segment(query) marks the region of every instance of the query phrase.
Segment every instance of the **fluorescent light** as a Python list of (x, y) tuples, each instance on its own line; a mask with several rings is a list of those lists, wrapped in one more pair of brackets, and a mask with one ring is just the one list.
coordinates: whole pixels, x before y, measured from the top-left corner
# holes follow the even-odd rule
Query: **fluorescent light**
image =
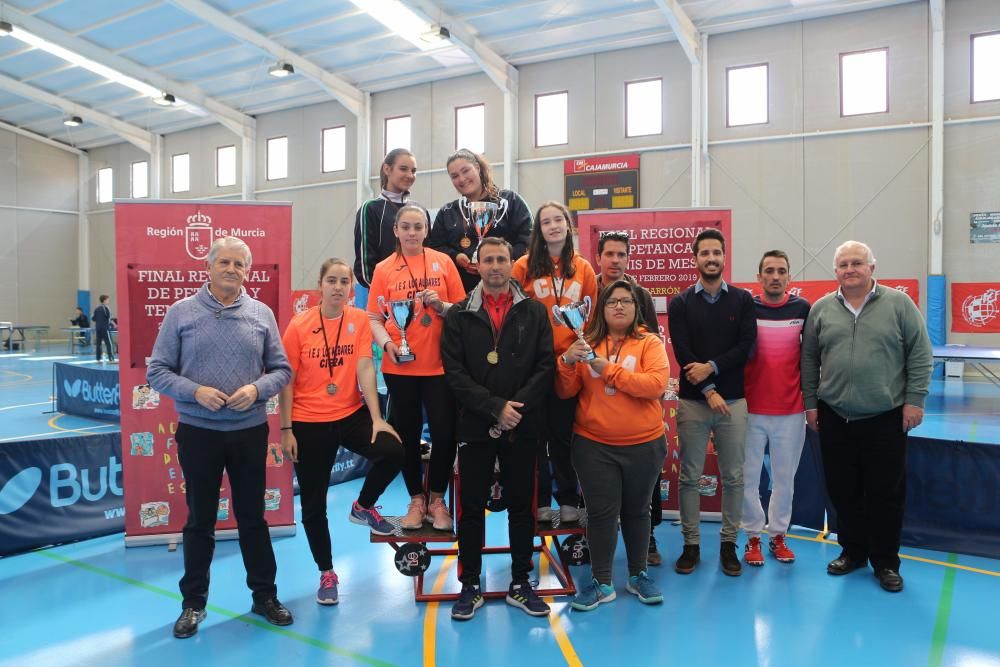
[(441, 47), (443, 40), (430, 43), (421, 36), (431, 32), (441, 32), (438, 28), (417, 14), (398, 0), (350, 0), (358, 7), (401, 37), (423, 51), (427, 51)]
[(162, 93), (157, 92), (156, 96), (152, 98), (154, 103), (160, 106), (167, 107), (176, 105), (176, 100), (175, 96), (169, 93)]
[(8, 22), (4, 21), (0, 21), (0, 38), (11, 34), (13, 30), (12, 25)]
[(295, 73), (294, 67), (290, 63), (284, 62), (279, 62), (272, 66), (268, 70), (268, 74), (278, 78), (283, 78)]
[(83, 121), (80, 116), (72, 115), (74, 116), (69, 116), (63, 120), (64, 125), (71, 127), (76, 127), (81, 125)]

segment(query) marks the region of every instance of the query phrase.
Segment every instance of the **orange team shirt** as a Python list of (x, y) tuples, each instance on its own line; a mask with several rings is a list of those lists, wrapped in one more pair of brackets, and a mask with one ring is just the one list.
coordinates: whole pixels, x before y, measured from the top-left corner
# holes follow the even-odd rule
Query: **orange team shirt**
[(563, 284), (563, 280), (559, 277), (553, 282), (552, 276), (545, 276), (528, 281), (528, 256), (524, 255), (515, 262), (512, 272), (512, 278), (518, 282), (529, 296), (543, 303), (546, 307), (553, 331), (553, 347), (557, 356), (565, 352), (577, 338), (576, 334), (567, 326), (556, 321), (552, 308), (558, 300), (560, 305), (566, 305), (583, 300), (584, 296), (590, 296), (592, 308), (596, 308), (597, 302), (598, 288), (596, 275), (590, 263), (577, 253), (572, 260), (575, 270), (574, 276)]
[[(587, 363), (579, 362), (572, 366), (557, 361), (556, 390), (561, 399), (579, 395), (573, 431), (586, 438), (610, 445), (634, 445), (650, 441), (665, 433), (661, 400), (666, 390), (669, 376), (669, 362), (663, 342), (659, 337), (645, 333), (641, 339), (626, 338), (618, 354), (611, 355), (616, 361), (609, 362), (602, 375), (598, 375)], [(606, 344), (595, 345), (595, 353), (604, 359), (615, 350), (609, 336)], [(616, 390), (611, 396), (605, 391), (608, 385)]]
[[(457, 303), (463, 300), (466, 295), (457, 267), (448, 255), (426, 247), (423, 256), (403, 257), (396, 253), (377, 264), (371, 281), (368, 302), (368, 312), (381, 318), (393, 342), (398, 346), (401, 342), (400, 330), (393, 318), (385, 319), (386, 310), (379, 307), (378, 296), (384, 297), (386, 309), (391, 300), (413, 299), (416, 292), (427, 288), (436, 290), (443, 302)], [(440, 353), (440, 342), (443, 330), (444, 317), (431, 308), (425, 310), (418, 300), (414, 312), (413, 320), (406, 329), (407, 341), (416, 359), (400, 364), (395, 364), (385, 355), (382, 360), (382, 372), (410, 376), (427, 376), (442, 375), (444, 371)], [(421, 321), (425, 313), (431, 316), (431, 326), (424, 326)]]
[[(292, 416), (292, 421), (313, 422), (337, 421), (354, 413), (363, 404), (356, 374), (358, 358), (372, 358), (372, 334), (366, 313), (361, 309), (346, 305), (341, 318), (323, 320), (326, 333), (326, 346), (320, 324), (320, 306), (314, 306), (294, 317), (283, 334), (283, 344), (294, 374)], [(334, 364), (331, 377), (326, 358), (327, 345)], [(327, 385), (331, 382), (337, 385), (337, 392), (333, 395), (327, 394)], [(338, 328), (340, 332), (338, 345)]]

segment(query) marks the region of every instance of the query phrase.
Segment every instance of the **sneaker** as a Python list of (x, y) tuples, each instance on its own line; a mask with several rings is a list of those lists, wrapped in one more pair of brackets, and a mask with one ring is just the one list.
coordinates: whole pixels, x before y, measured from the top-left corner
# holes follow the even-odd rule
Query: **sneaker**
[(199, 624), (207, 615), (204, 609), (187, 608), (182, 610), (182, 614), (178, 618), (175, 623), (173, 629), (173, 633), (176, 638), (188, 638), (197, 633)]
[(537, 511), (537, 522), (551, 522), (553, 518), (554, 514), (552, 507), (539, 507)]
[(610, 585), (602, 584), (593, 578), (592, 582), (578, 592), (571, 603), (572, 607), (580, 611), (589, 611), (595, 609), (599, 604), (611, 602), (616, 598), (616, 590)]
[(391, 535), (394, 531), (394, 526), (381, 515), (378, 510), (382, 506), (374, 506), (367, 509), (361, 506), (356, 500), (352, 505), (349, 517), (350, 522), (362, 525), (367, 525), (370, 529), (372, 533), (379, 535)]
[(338, 589), (339, 580), (335, 572), (332, 569), (327, 571), (321, 572), (319, 588), (317, 592), (316, 599), (319, 604), (326, 605), (334, 605), (339, 602)]
[(426, 499), (421, 495), (412, 496), (408, 508), (406, 515), (400, 520), (400, 526), (405, 529), (413, 530), (422, 528), (426, 509)]
[(263, 616), (270, 624), (280, 626), (286, 626), (293, 623), (293, 617), (290, 611), (275, 597), (258, 602), (254, 600), (251, 610), (252, 613)]
[(464, 583), (459, 598), (453, 606), (451, 612), (451, 618), (458, 620), (468, 620), (473, 618), (477, 609), (483, 605), (484, 600), (481, 594), (479, 586)]
[(795, 561), (795, 553), (785, 544), (785, 535), (779, 534), (769, 539), (769, 550), (779, 562), (787, 563), (791, 563)]
[(576, 506), (570, 505), (560, 505), (560, 522), (578, 522), (581, 517), (581, 512)]
[(720, 563), (723, 573), (729, 576), (740, 576), (742, 572), (742, 567), (736, 551), (736, 542), (722, 541), (720, 548)]
[(760, 536), (753, 536), (748, 538), (748, 542), (745, 547), (744, 560), (748, 565), (755, 566), (764, 566), (764, 558), (761, 549)]
[(655, 538), (651, 532), (647, 556), (647, 564), (650, 566), (657, 567), (662, 565), (662, 555), (658, 552)]
[(681, 574), (689, 574), (693, 572), (700, 560), (700, 548), (698, 544), (685, 544), (681, 555), (675, 563), (675, 571)]
[(655, 604), (663, 602), (663, 595), (653, 580), (649, 577), (644, 570), (637, 575), (629, 576), (626, 586), (627, 591), (637, 596), (640, 602), (647, 604)]
[(434, 529), (442, 531), (453, 531), (453, 523), (452, 518), (448, 511), (443, 498), (434, 498), (428, 506), (424, 517), (424, 521), (432, 524)]
[(518, 607), (531, 616), (547, 616), (550, 611), (550, 607), (541, 599), (527, 582), (516, 584), (511, 582), (506, 599), (506, 603), (513, 606)]

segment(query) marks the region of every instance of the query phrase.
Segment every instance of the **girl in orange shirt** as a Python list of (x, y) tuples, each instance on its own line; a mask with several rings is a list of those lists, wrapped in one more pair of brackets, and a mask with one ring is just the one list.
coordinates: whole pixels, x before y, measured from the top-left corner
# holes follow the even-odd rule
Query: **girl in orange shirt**
[[(444, 314), (451, 305), (466, 297), (457, 268), (448, 255), (423, 246), (428, 230), (426, 211), (416, 204), (407, 204), (398, 210), (393, 230), (397, 239), (397, 252), (378, 264), (373, 275), (368, 303), (368, 315), (375, 341), (385, 352), (382, 369), (389, 395), (391, 420), (401, 435), (405, 453), (403, 476), (411, 499), (407, 513), (399, 525), (408, 529), (420, 528), (425, 521), (439, 530), (452, 530), (453, 523), (443, 498), (452, 474), (456, 451), (456, 407), (455, 400), (445, 380), (440, 348)], [(396, 318), (388, 317), (385, 309), (392, 301), (412, 301), (412, 322), (405, 328), (407, 341), (414, 359), (400, 358), (402, 337)], [(420, 437), (423, 421), (423, 410), (426, 410), (432, 441), (429, 481), (430, 500), (424, 498), (421, 470)]]
[[(592, 307), (597, 298), (597, 277), (590, 263), (575, 251), (571, 214), (561, 202), (548, 201), (539, 208), (535, 216), (536, 223), (531, 233), (528, 254), (518, 259), (513, 267), (512, 278), (522, 285), (526, 293), (546, 305), (553, 330), (554, 353), (559, 355), (565, 352), (578, 337), (571, 329), (556, 318), (553, 307), (581, 301), (588, 296)], [(548, 449), (539, 453), (538, 470), (538, 521), (552, 520), (552, 482), (548, 464), (550, 458), (556, 481), (556, 495), (562, 522), (579, 520), (577, 481), (569, 453), (576, 399), (562, 400), (552, 392), (545, 407)]]
[(347, 304), (353, 285), (351, 267), (343, 260), (332, 258), (323, 263), (320, 273), (321, 304), (297, 315), (289, 324), (282, 340), (294, 374), (290, 382), (282, 391), (280, 399), (282, 450), (293, 462), (299, 483), (303, 525), (313, 557), (320, 571), (319, 603), (329, 605), (338, 603), (338, 579), (332, 564), (332, 549), (326, 509), (330, 477), (340, 445), (371, 460), (373, 464), (348, 517), (353, 522), (369, 526), (373, 533), (385, 535), (393, 533), (393, 526), (381, 516), (375, 503), (399, 471), (403, 462), (403, 449), (397, 434), (380, 414), (372, 352), (371, 330), (365, 312)]
[[(611, 570), (617, 538), (619, 517), (628, 558), (629, 576), (626, 590), (648, 604), (663, 602), (662, 594), (646, 573), (650, 526), (650, 497), (667, 450), (661, 402), (669, 376), (669, 363), (662, 340), (640, 327), (635, 289), (627, 280), (617, 280), (602, 291), (593, 317), (585, 333), (586, 342), (577, 340), (557, 361), (556, 389), (561, 397), (580, 396), (573, 429), (572, 460), (579, 477), (588, 512), (587, 532), (593, 573), (592, 584), (581, 589), (571, 605), (584, 612), (615, 598)], [(597, 358), (586, 361), (592, 349)]]

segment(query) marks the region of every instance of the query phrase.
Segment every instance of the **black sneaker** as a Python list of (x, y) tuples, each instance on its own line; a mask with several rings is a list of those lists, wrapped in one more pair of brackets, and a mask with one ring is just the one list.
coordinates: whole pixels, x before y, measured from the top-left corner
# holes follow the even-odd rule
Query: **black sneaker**
[(722, 541), (720, 548), (720, 563), (723, 573), (729, 576), (740, 576), (742, 572), (742, 567), (739, 559), (737, 555), (736, 542)]
[(175, 623), (173, 629), (173, 633), (176, 638), (188, 638), (197, 633), (199, 624), (207, 615), (205, 609), (186, 608), (178, 618)]
[(517, 583), (512, 582), (506, 597), (506, 603), (513, 606), (518, 607), (528, 614), (534, 616), (547, 616), (550, 612), (550, 608), (536, 593), (527, 582)]
[(293, 618), (291, 612), (275, 597), (260, 602), (256, 601), (253, 603), (251, 612), (263, 616), (270, 624), (281, 626), (286, 626), (293, 623)]
[(675, 563), (675, 571), (681, 574), (689, 574), (693, 572), (700, 560), (700, 548), (698, 544), (685, 544), (681, 555)]
[(458, 620), (468, 620), (473, 618), (477, 609), (482, 606), (484, 601), (478, 586), (470, 584), (464, 584), (461, 591), (459, 599), (453, 606), (451, 612), (452, 618)]

